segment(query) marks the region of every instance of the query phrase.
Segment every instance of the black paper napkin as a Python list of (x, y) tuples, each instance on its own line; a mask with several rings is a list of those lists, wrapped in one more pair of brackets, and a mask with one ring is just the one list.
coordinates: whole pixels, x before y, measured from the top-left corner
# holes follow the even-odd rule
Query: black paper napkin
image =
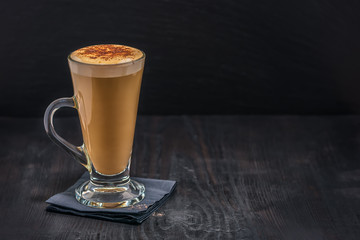
[(139, 178), (131, 177), (135, 180), (144, 184), (145, 186), (145, 198), (140, 202), (133, 206), (124, 208), (102, 209), (89, 207), (81, 204), (75, 199), (75, 188), (85, 181), (89, 180), (89, 173), (85, 172), (82, 176), (76, 183), (64, 192), (54, 195), (45, 202), (50, 204), (46, 209), (47, 211), (70, 214), (87, 217), (118, 222), (136, 224), (140, 224), (145, 220), (155, 211), (161, 206), (163, 205), (173, 192), (176, 186), (176, 181), (168, 180), (163, 180), (144, 178)]

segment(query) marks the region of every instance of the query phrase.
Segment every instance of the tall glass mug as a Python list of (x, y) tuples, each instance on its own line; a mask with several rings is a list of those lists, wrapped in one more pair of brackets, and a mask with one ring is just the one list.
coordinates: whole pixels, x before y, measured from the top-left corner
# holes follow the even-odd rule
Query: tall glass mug
[[(136, 121), (139, 97), (145, 58), (145, 54), (139, 50), (128, 46), (112, 44), (108, 45), (95, 45), (79, 49), (71, 53), (68, 58), (74, 89), (74, 97), (60, 98), (51, 103), (46, 110), (44, 118), (45, 130), (51, 139), (87, 168), (90, 174), (90, 179), (79, 186), (75, 191), (75, 197), (82, 204), (93, 207), (102, 208), (126, 207), (137, 203), (145, 197), (145, 189), (144, 185), (131, 179), (129, 175), (135, 126)], [(53, 123), (53, 115), (60, 107), (69, 107), (77, 109), (80, 120), (84, 144), (80, 146), (75, 146), (68, 142), (56, 133)]]

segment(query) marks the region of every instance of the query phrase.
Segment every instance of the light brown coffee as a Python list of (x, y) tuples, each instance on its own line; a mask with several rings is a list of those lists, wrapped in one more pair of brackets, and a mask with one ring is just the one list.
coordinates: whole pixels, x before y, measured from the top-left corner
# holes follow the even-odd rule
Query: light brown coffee
[(102, 174), (111, 175), (119, 173), (125, 169), (131, 156), (139, 97), (141, 83), (144, 63), (144, 55), (140, 50), (122, 45), (96, 45), (77, 50), (71, 54), (69, 62), (73, 81), (74, 90), (74, 94), (77, 104), (84, 141), (85, 149), (96, 170)]

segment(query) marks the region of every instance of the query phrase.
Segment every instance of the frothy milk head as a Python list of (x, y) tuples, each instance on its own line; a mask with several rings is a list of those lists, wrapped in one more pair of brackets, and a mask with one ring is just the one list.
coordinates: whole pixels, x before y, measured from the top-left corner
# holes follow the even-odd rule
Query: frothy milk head
[(145, 57), (143, 52), (135, 48), (123, 45), (111, 44), (103, 44), (101, 45), (95, 45), (84, 47), (73, 52), (69, 55), (68, 59), (71, 71), (76, 74), (91, 77), (115, 77), (133, 74), (141, 70), (144, 65), (144, 59)]
[(82, 48), (75, 51), (71, 54), (71, 58), (79, 62), (91, 64), (102, 64), (100, 65), (109, 64), (115, 64), (131, 62), (140, 58), (144, 55), (140, 50), (128, 46), (111, 44), (104, 44), (102, 45), (95, 45)]

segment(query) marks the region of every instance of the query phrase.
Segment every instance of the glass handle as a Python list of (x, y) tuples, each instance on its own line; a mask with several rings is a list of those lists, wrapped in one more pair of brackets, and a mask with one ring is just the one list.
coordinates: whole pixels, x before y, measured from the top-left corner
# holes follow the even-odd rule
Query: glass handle
[(74, 97), (68, 98), (61, 98), (54, 101), (48, 106), (45, 112), (44, 119), (44, 124), (45, 130), (49, 137), (54, 142), (77, 160), (81, 164), (88, 169), (88, 166), (86, 156), (83, 150), (83, 146), (75, 146), (67, 141), (57, 134), (54, 128), (53, 121), (53, 117), (55, 113), (59, 108), (63, 107), (67, 107), (76, 108)]

